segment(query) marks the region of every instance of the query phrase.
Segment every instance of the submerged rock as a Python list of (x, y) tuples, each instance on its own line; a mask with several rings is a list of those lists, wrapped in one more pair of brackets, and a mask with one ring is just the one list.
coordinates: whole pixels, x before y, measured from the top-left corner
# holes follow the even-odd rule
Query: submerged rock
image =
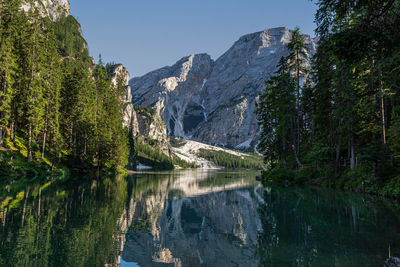
[(394, 257), (392, 257), (388, 259), (385, 262), (384, 267), (400, 267), (400, 258)]

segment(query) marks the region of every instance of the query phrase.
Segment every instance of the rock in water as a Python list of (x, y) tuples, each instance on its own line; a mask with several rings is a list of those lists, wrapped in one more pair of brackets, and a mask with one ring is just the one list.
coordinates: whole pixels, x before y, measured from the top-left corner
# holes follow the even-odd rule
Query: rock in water
[[(290, 41), (292, 32), (288, 28), (283, 27), (266, 30), (243, 36), (224, 54), (214, 62), (208, 54), (193, 55), (182, 59), (170, 67), (165, 67), (142, 76), (131, 80), (130, 84), (132, 88), (134, 104), (154, 106), (167, 125), (169, 135), (187, 138), (209, 144), (220, 145), (243, 150), (248, 150), (256, 146), (259, 133), (259, 128), (255, 112), (258, 93), (265, 88), (265, 81), (274, 74), (277, 65), (281, 57), (289, 54), (286, 46)], [(305, 40), (308, 46), (309, 55), (313, 56), (316, 50), (316, 40), (306, 35)]]
[(400, 258), (392, 257), (388, 259), (385, 262), (384, 267), (400, 267)]

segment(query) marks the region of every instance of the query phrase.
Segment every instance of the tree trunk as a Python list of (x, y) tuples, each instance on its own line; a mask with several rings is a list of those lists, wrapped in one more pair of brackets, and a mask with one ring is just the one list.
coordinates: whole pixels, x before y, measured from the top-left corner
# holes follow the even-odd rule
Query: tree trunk
[(355, 167), (356, 162), (355, 159), (355, 154), (354, 139), (354, 135), (352, 134), (350, 142), (350, 168), (353, 170)]
[(297, 163), (299, 168), (302, 168), (302, 164), (300, 160), (299, 156), (297, 152), (297, 143), (296, 138), (297, 140), (297, 135), (296, 122), (292, 122), (293, 127), (292, 132), (292, 138), (293, 140), (292, 144), (292, 148), (294, 153), (295, 159)]
[(382, 78), (382, 74), (380, 74), (380, 84), (381, 102), (381, 115), (382, 133), (382, 139), (383, 145), (386, 145), (386, 126), (385, 109), (384, 94)]
[(54, 130), (51, 129), (50, 131), (49, 142), (49, 155), (52, 156), (53, 156), (51, 163), (51, 169), (53, 172), (54, 165), (54, 161), (55, 161), (57, 157), (56, 155), (52, 155), (53, 148), (54, 142), (53, 138), (54, 134)]
[(285, 169), (287, 166), (287, 162), (286, 157), (287, 157), (286, 146), (286, 142), (284, 141), (282, 142), (283, 156), (284, 165)]
[(300, 169), (301, 168), (303, 167), (303, 166), (300, 160), (299, 156), (296, 151), (296, 148), (294, 148), (294, 152), (296, 161)]
[(340, 166), (340, 145), (341, 147), (340, 137), (339, 137), (336, 144), (336, 152), (335, 167), (335, 173), (336, 171)]
[(48, 121), (48, 117), (47, 113), (48, 113), (46, 110), (46, 116), (45, 127), (43, 137), (42, 153), (42, 158), (43, 160), (45, 155), (46, 141), (47, 135)]
[(0, 127), (0, 146), (2, 147), (4, 142), (3, 131), (3, 127)]
[[(296, 52), (297, 70), (297, 98), (296, 102), (297, 106), (296, 110), (297, 112), (296, 117), (297, 115), (297, 126), (296, 124), (297, 132), (297, 148), (296, 146), (297, 152), (296, 151), (297, 155), (298, 158), (299, 157), (300, 151), (300, 68), (299, 57), (298, 52)], [(299, 165), (300, 160), (297, 158), (296, 159)]]
[[(35, 59), (36, 41), (37, 27), (35, 27), (33, 36), (34, 38), (34, 45), (32, 50), (31, 61), (31, 73), (30, 80), (28, 88), (28, 91), (32, 91), (32, 85), (34, 78), (34, 65)], [(29, 117), (28, 122), (29, 120), (29, 124), (28, 143), (28, 151), (27, 155), (28, 159), (28, 162), (31, 162), (32, 158), (32, 124), (33, 118), (31, 117)], [(33, 24), (34, 26), (37, 22), (35, 19), (33, 22)]]
[(12, 140), (12, 141), (15, 147), (16, 143), (16, 137), (17, 125), (15, 121), (13, 124)]
[(14, 130), (15, 125), (14, 127), (14, 120), (11, 121), (10, 132), (10, 140), (14, 139), (13, 138)]
[(85, 131), (84, 144), (84, 153), (83, 154), (85, 158), (87, 154), (87, 135)]
[(75, 131), (74, 136), (74, 157), (77, 158), (77, 148), (78, 150), (77, 145), (77, 135)]
[(28, 140), (28, 152), (27, 154), (28, 162), (31, 162), (32, 156), (32, 126), (30, 123), (29, 127)]
[(37, 210), (38, 214), (38, 221), (40, 221), (41, 209), (41, 193), (42, 189), (40, 188), (39, 188), (38, 203), (38, 212)]

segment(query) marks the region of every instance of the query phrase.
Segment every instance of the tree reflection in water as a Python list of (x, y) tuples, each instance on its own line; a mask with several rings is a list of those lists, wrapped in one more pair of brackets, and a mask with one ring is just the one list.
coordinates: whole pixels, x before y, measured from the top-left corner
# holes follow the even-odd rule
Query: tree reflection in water
[(266, 266), (382, 266), (388, 255), (388, 248), (391, 243), (392, 253), (400, 256), (400, 227), (397, 203), (373, 197), (314, 188), (285, 188), (273, 187), (265, 189), (264, 196), (265, 204), (259, 207), (259, 213), (263, 228), (258, 237), (257, 252), (261, 265)]
[(247, 171), (242, 172), (191, 170), (185, 171), (149, 173), (85, 183), (69, 181), (36, 183), (27, 181), (7, 183), (13, 185), (0, 188), (0, 266), (118, 266), (134, 262), (141, 266), (165, 265), (170, 266), (316, 266), (381, 266), (388, 254), (389, 243), (393, 255), (400, 255), (400, 223), (398, 203), (373, 197), (312, 188), (299, 188), (261, 187), (255, 180), (255, 173)]

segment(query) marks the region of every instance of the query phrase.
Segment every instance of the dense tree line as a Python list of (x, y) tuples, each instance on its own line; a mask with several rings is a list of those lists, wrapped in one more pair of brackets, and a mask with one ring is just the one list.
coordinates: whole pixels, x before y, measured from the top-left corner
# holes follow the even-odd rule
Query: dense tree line
[[(133, 154), (132, 161), (135, 162), (137, 161), (156, 170), (172, 170), (177, 166), (185, 169), (190, 168), (194, 168), (199, 167), (194, 163), (187, 162), (181, 159), (173, 153), (169, 156), (164, 153), (157, 144), (157, 140), (148, 140), (144, 141), (142, 136), (137, 138), (131, 138), (131, 151)], [(134, 169), (137, 166), (133, 166)]]
[(379, 184), (385, 183), (400, 174), (400, 105), (400, 32), (398, 28), (400, 21), (400, 0), (374, 0), (370, 1), (350, 0), (320, 0), (316, 2), (319, 8), (316, 14), (317, 32), (319, 43), (316, 55), (310, 60), (304, 44), (304, 38), (297, 28), (293, 33), (292, 42), (287, 46), (290, 56), (281, 59), (276, 75), (269, 80), (265, 91), (261, 94), (257, 112), (263, 131), (259, 148), (264, 152), (266, 161), (270, 163), (272, 169), (310, 169), (310, 176), (333, 177), (346, 174), (349, 178), (358, 180), (354, 187), (361, 186), (361, 180)]
[[(70, 166), (105, 168), (117, 168), (126, 165), (128, 150), (127, 136), (122, 125), (124, 104), (121, 90), (111, 85), (111, 78), (101, 60), (98, 65), (94, 65), (88, 54), (87, 46), (79, 31), (79, 25), (72, 16), (54, 22), (41, 16), (34, 4), (27, 13), (20, 10), (20, 0), (3, 0), (0, 5), (0, 130), (0, 147), (16, 148), (26, 152), (27, 162), (38, 161), (46, 157), (51, 159), (53, 163), (59, 164), (64, 163)], [(16, 138), (21, 138), (21, 143), (16, 144)]]
[(199, 149), (198, 156), (208, 160), (214, 163), (219, 166), (231, 169), (264, 169), (264, 165), (261, 158), (255, 155), (241, 156), (235, 155), (222, 151), (209, 150), (203, 149)]

